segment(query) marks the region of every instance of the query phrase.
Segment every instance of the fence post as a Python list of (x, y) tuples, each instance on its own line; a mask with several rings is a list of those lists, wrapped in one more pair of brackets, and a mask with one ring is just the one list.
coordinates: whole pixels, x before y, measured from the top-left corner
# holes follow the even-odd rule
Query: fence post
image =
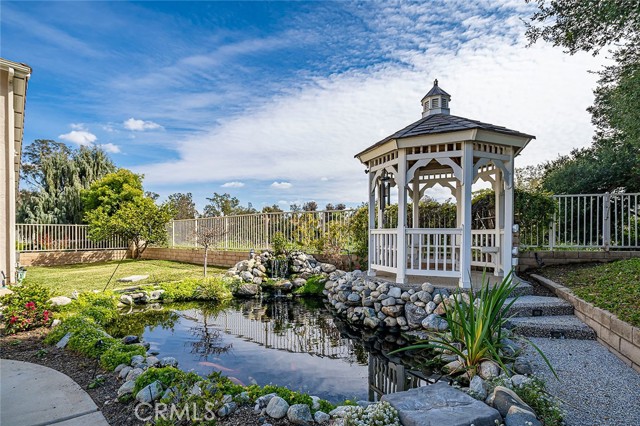
[(175, 222), (172, 218), (171, 223), (171, 247), (172, 249), (175, 245)]
[(549, 247), (552, 252), (554, 250), (556, 233), (556, 214), (554, 211), (554, 217), (552, 222), (551, 222), (549, 238)]
[(610, 209), (611, 205), (610, 203), (611, 199), (611, 195), (609, 192), (605, 192), (603, 199), (603, 247), (605, 251), (609, 251), (611, 242), (611, 218)]

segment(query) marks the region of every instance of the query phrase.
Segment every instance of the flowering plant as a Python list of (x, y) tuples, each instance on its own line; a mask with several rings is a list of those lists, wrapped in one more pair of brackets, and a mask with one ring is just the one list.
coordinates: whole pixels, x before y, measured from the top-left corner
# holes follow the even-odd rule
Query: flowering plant
[(50, 324), (52, 320), (52, 314), (47, 305), (47, 301), (51, 296), (50, 291), (43, 287), (35, 285), (26, 285), (13, 288), (14, 292), (4, 297), (1, 302), (4, 307), (2, 318), (5, 325), (5, 332), (11, 334)]

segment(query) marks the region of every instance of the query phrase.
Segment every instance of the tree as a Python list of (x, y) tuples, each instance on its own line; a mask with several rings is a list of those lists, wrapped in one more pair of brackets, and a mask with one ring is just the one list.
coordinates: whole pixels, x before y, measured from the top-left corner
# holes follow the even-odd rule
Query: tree
[(98, 147), (81, 147), (77, 150), (72, 150), (61, 143), (49, 140), (35, 140), (25, 151), (23, 159), (26, 171), (23, 175), (24, 181), (31, 185), (31, 189), (22, 189), (17, 210), (17, 220), (26, 223), (82, 223), (83, 213), (84, 208), (82, 203), (81, 192), (89, 187), (91, 183), (111, 172), (115, 171), (115, 167), (104, 151)]
[(345, 210), (346, 209), (346, 205), (342, 203), (339, 203), (335, 205), (334, 209), (337, 211)]
[(592, 146), (578, 150), (543, 165), (542, 188), (558, 193), (583, 193), (624, 190), (629, 191), (640, 191), (640, 112), (637, 107), (640, 101), (640, 18), (638, 0), (557, 0), (553, 1), (537, 0), (538, 10), (527, 25), (526, 34), (531, 44), (541, 39), (563, 47), (571, 54), (581, 51), (599, 53), (602, 48), (612, 45), (616, 49), (612, 53), (613, 65), (606, 66), (598, 72), (600, 76), (596, 90), (594, 105), (588, 109), (596, 129)]
[(197, 243), (204, 248), (203, 272), (205, 278), (207, 275), (208, 253), (210, 248), (215, 246), (221, 242), (223, 237), (227, 234), (223, 221), (219, 219), (208, 219), (205, 224), (200, 225), (194, 233)]
[(89, 189), (83, 192), (83, 198), (85, 202), (85, 219), (89, 225), (89, 236), (94, 240), (99, 241), (118, 236), (125, 238), (133, 247), (133, 257), (138, 259), (142, 254), (149, 244), (160, 244), (165, 242), (167, 237), (166, 226), (172, 216), (172, 210), (168, 203), (157, 206), (153, 199), (144, 195), (141, 176), (135, 174), (125, 169), (120, 169), (117, 173), (112, 173), (91, 185)]
[(271, 205), (273, 206), (267, 206), (263, 207), (262, 212), (263, 213), (272, 213), (283, 212), (283, 210), (276, 204)]
[(115, 172), (107, 175), (98, 181), (94, 182), (87, 191), (83, 192), (83, 199), (86, 213), (94, 210), (101, 209), (107, 216), (111, 216), (121, 208), (125, 204), (145, 198), (142, 183), (142, 176), (135, 174), (129, 170), (122, 168)]
[(67, 157), (71, 156), (71, 150), (63, 143), (52, 140), (37, 139), (23, 149), (21, 163), (21, 177), (29, 186), (39, 187), (43, 186), (44, 178), (43, 179), (42, 163), (47, 159), (57, 154), (61, 153)]
[(317, 211), (318, 206), (316, 202), (314, 201), (310, 201), (303, 204), (302, 209), (304, 211)]
[(197, 217), (198, 213), (196, 209), (195, 203), (193, 202), (192, 193), (175, 193), (168, 196), (168, 202), (174, 211), (174, 219), (178, 220), (183, 219), (193, 219)]
[[(531, 44), (540, 39), (551, 43), (555, 46), (562, 46), (571, 54), (581, 51), (598, 53), (605, 46), (622, 41), (626, 43), (637, 43), (640, 30), (640, 18), (638, 0), (537, 0), (538, 11), (534, 13), (527, 24), (526, 35)], [(526, 0), (528, 4), (534, 0)]]
[(257, 212), (252, 206), (250, 202), (247, 207), (240, 206), (239, 200), (227, 193), (222, 194), (214, 193), (213, 198), (206, 198), (209, 202), (204, 209), (203, 216), (208, 217), (224, 216), (255, 213)]

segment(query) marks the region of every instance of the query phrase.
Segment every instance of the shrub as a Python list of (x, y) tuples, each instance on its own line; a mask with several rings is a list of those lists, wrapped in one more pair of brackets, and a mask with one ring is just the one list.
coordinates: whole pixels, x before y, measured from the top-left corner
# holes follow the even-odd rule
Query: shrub
[(159, 380), (165, 388), (173, 386), (178, 384), (184, 382), (187, 377), (187, 374), (181, 370), (174, 367), (163, 367), (161, 368), (152, 368), (147, 370), (136, 379), (135, 386), (133, 393), (135, 394), (140, 390), (152, 383)]
[(564, 414), (559, 406), (558, 400), (547, 392), (544, 380), (538, 377), (532, 376), (527, 381), (520, 386), (513, 386), (510, 380), (506, 380), (502, 377), (494, 379), (490, 382), (490, 386), (504, 386), (511, 389), (527, 404), (535, 411), (537, 417), (546, 426), (560, 426), (564, 424), (563, 420)]
[(295, 294), (304, 295), (314, 295), (321, 296), (324, 289), (324, 285), (326, 281), (323, 277), (318, 275), (314, 275), (309, 278), (303, 286), (299, 288), (294, 291)]
[(139, 345), (125, 345), (120, 342), (118, 342), (107, 349), (100, 357), (100, 362), (103, 367), (108, 370), (112, 370), (120, 364), (125, 364), (129, 365), (133, 356), (136, 355), (146, 356), (146, 352), (145, 348)]
[(52, 320), (52, 315), (51, 308), (47, 305), (47, 301), (51, 298), (52, 294), (50, 290), (38, 284), (27, 284), (13, 287), (13, 293), (3, 297), (1, 301), (5, 307), (2, 318), (6, 328), (5, 329), (8, 334), (11, 334), (50, 324)]
[(272, 248), (276, 256), (281, 256), (286, 255), (288, 241), (285, 237), (281, 232), (278, 232), (273, 235), (271, 242)]
[(164, 290), (163, 299), (175, 301), (204, 300), (226, 300), (232, 297), (230, 287), (234, 284), (232, 279), (220, 276), (213, 276), (204, 278), (188, 278), (178, 282), (162, 283), (158, 286)]

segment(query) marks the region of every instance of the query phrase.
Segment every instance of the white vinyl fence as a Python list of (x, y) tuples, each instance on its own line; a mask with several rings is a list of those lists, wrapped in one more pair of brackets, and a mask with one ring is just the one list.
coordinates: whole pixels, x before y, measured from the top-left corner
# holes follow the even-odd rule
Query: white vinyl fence
[(247, 250), (254, 249), (258, 250), (270, 248), (273, 244), (275, 235), (281, 235), (287, 243), (295, 243), (301, 247), (312, 248), (315, 243), (324, 239), (344, 245), (348, 244), (348, 223), (356, 210), (339, 210), (341, 211), (291, 212), (261, 213), (233, 216), (213, 217), (171, 221), (168, 226), (168, 242), (171, 247), (199, 247), (205, 238), (209, 240), (211, 247), (226, 250)]
[(21, 252), (71, 251), (92, 250), (123, 249), (127, 249), (127, 242), (124, 238), (116, 237), (108, 240), (96, 242), (88, 239), (88, 225), (66, 224), (16, 224), (16, 234), (17, 250)]
[(640, 193), (607, 193), (603, 194), (553, 195), (556, 205), (556, 209), (553, 222), (521, 229), (521, 236), (520, 245), (527, 247), (569, 248), (634, 249), (640, 248)]

